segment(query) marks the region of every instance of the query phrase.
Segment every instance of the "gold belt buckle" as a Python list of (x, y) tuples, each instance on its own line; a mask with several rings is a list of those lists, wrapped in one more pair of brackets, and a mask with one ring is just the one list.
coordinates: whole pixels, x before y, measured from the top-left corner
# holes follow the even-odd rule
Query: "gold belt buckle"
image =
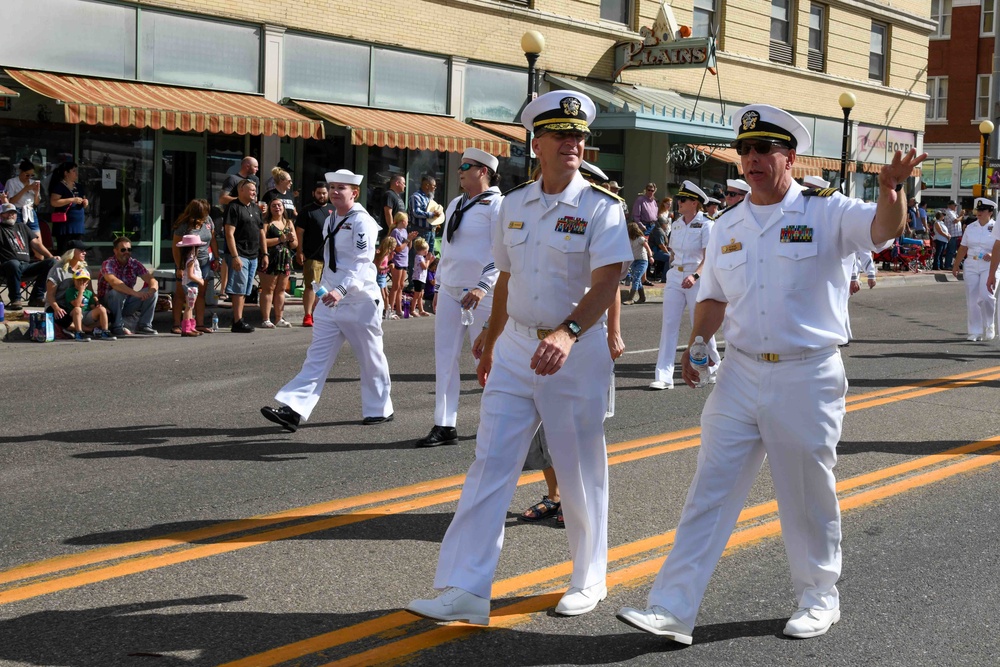
[(682, 272), (684, 271), (684, 267), (681, 265), (675, 267), (678, 271)]
[(764, 353), (759, 355), (760, 359), (764, 361), (771, 362), (779, 362), (779, 355), (775, 353)]
[(540, 329), (536, 329), (536, 335), (539, 340), (543, 340), (555, 330), (551, 329), (544, 329), (538, 328)]

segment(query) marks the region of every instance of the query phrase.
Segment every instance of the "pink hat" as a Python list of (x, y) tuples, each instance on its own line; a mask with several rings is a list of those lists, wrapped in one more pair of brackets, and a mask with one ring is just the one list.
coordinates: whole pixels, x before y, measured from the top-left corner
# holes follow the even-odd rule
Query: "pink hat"
[(201, 240), (200, 236), (193, 234), (189, 234), (183, 236), (181, 241), (177, 243), (177, 247), (182, 247), (203, 246), (208, 244)]

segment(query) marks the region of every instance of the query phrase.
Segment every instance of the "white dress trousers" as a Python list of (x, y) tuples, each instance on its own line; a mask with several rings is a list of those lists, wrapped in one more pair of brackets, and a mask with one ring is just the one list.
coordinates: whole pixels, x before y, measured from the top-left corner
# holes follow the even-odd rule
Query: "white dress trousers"
[(538, 376), (529, 366), (540, 341), (534, 333), (510, 320), (494, 346), (494, 364), (483, 395), (475, 459), (465, 479), (456, 514), (443, 540), (434, 584), (439, 590), (453, 585), (488, 599), (503, 542), (507, 513), (532, 438), (539, 425), (543, 423), (550, 456), (558, 479), (573, 569), (569, 586), (585, 588), (605, 581), (607, 565), (607, 498), (608, 472), (603, 424), (608, 398), (607, 382), (613, 366), (608, 352), (606, 325), (597, 325), (585, 332), (574, 345), (563, 367), (552, 376)]
[(967, 330), (969, 335), (983, 336), (991, 328), (995, 331), (997, 297), (995, 293), (991, 295), (986, 287), (989, 272), (990, 260), (983, 259), (984, 254), (991, 253), (994, 240), (993, 231), (995, 223), (991, 220), (986, 226), (982, 225), (977, 221), (967, 226), (962, 238), (961, 245), (967, 247), (967, 254), (963, 264), (963, 270), (967, 299)]
[(468, 337), (471, 354), (471, 346), (489, 318), (492, 310), (492, 292), (480, 301), (477, 307), (473, 310), (474, 323), (464, 327), (461, 322), (461, 302), (447, 290), (438, 291), (437, 308), (435, 314), (435, 405), (434, 424), (439, 426), (454, 427), (457, 423), (458, 404), (460, 392), (460, 359), (464, 345), (464, 340)]
[(840, 354), (835, 346), (824, 353), (805, 359), (768, 363), (731, 349), (719, 372), (717, 385), (708, 398), (701, 419), (702, 437), (696, 474), (690, 487), (672, 549), (649, 594), (649, 606), (662, 605), (688, 626), (693, 626), (709, 580), (729, 538), (764, 459), (768, 457), (797, 606), (832, 610), (840, 605), (836, 583), (841, 570), (840, 517), (833, 471), (845, 408), (847, 382)]

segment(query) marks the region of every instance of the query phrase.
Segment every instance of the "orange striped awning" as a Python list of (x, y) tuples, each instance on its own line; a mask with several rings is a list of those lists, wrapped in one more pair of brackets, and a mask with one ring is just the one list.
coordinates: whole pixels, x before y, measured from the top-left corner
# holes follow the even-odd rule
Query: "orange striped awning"
[(0, 97), (13, 97), (15, 98), (20, 96), (20, 94), (13, 90), (4, 86), (0, 85)]
[(26, 70), (7, 69), (7, 73), (17, 81), (31, 90), (60, 102), (65, 109), (65, 122), (101, 125), (228, 134), (273, 135), (292, 138), (319, 139), (324, 137), (322, 124), (256, 95), (174, 87), (127, 81), (99, 79)]
[(467, 148), (477, 148), (500, 157), (510, 157), (510, 142), (481, 129), (449, 117), (345, 106), (294, 100), (297, 105), (334, 124), (343, 126), (351, 131), (351, 144), (447, 152), (462, 152)]

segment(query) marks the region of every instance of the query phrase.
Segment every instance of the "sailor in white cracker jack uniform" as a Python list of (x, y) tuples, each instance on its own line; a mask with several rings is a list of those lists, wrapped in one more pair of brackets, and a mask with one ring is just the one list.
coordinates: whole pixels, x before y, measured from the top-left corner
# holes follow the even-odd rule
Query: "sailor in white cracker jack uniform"
[(521, 122), (535, 134), (531, 144), (541, 163), (541, 179), (508, 192), (501, 207), (492, 255), (500, 274), (478, 370), (483, 394), (475, 460), (466, 477), (456, 514), (443, 540), (434, 587), (446, 591), (435, 599), (412, 601), (405, 609), (430, 619), (489, 623), (491, 586), (502, 545), (507, 512), (532, 436), (541, 421), (545, 429), (552, 463), (558, 478), (573, 566), (569, 589), (554, 610), (561, 615), (579, 615), (590, 611), (606, 596), (608, 472), (603, 422), (607, 407), (612, 364), (606, 336), (605, 313), (616, 296), (623, 263), (633, 260), (622, 210), (617, 198), (585, 181), (578, 171), (596, 107), (588, 97), (572, 91), (552, 91), (525, 106)]
[[(489, 319), (492, 307), (493, 291), (499, 273), (493, 261), (492, 249), (497, 217), (503, 197), (496, 185), (499, 181), (497, 158), (480, 149), (469, 148), (464, 151), (459, 169), (459, 182), (464, 193), (450, 202), (445, 212), (440, 261), (437, 273), (437, 297), (435, 307), (435, 401), (434, 426), (427, 436), (416, 442), (417, 448), (458, 444), (458, 434), (456, 429), (460, 386), (459, 362), (464, 340), (467, 336), (471, 346)], [(462, 309), (472, 310), (474, 322), (467, 326), (462, 324)]]
[(278, 408), (265, 407), (260, 410), (265, 417), (291, 432), (296, 430), (301, 420), (307, 420), (318, 401), (328, 375), (343, 344), (348, 341), (360, 365), (363, 424), (374, 424), (390, 421), (393, 415), (388, 364), (383, 350), (380, 305), (381, 293), (376, 282), (376, 269), (373, 262), (379, 226), (356, 200), (363, 176), (343, 169), (326, 174), (331, 202), (335, 209), (324, 225), (324, 267), (322, 284), (328, 291), (322, 298), (322, 304), (315, 309), (312, 340), (300, 373), (276, 394), (275, 399), (284, 405)]
[(952, 272), (957, 277), (961, 266), (964, 273), (964, 280), (966, 288), (968, 333), (967, 340), (993, 340), (996, 336), (996, 314), (997, 296), (986, 288), (994, 249), (994, 242), (997, 235), (994, 217), (996, 205), (992, 199), (980, 197), (975, 199), (976, 221), (965, 228), (960, 245), (953, 264)]
[[(709, 198), (702, 190), (690, 181), (685, 180), (674, 198), (678, 205), (679, 216), (671, 225), (669, 244), (671, 256), (671, 265), (667, 275), (663, 296), (662, 324), (659, 350), (654, 379), (649, 389), (658, 390), (674, 388), (674, 365), (678, 335), (684, 311), (687, 306), (692, 324), (698, 291), (698, 282), (713, 221), (704, 215), (701, 209)], [(720, 360), (715, 339), (711, 336), (708, 342), (712, 362), (710, 383), (714, 382), (715, 371)]]
[[(843, 261), (858, 250), (882, 250), (906, 228), (906, 199), (900, 192), (908, 175), (927, 155), (897, 153), (880, 171), (878, 204), (869, 204), (823, 190), (803, 190), (791, 180), (797, 150), (807, 151), (812, 140), (806, 128), (790, 114), (769, 105), (752, 105), (735, 112), (736, 147), (751, 194), (745, 202), (716, 221), (708, 248), (691, 339), (710, 336), (726, 321), (727, 355), (701, 417), (702, 436), (697, 469), (682, 512), (673, 547), (650, 592), (646, 609), (622, 608), (618, 619), (642, 630), (689, 645), (702, 597), (766, 454), (769, 464), (798, 608), (783, 628), (786, 635), (804, 639), (824, 634), (840, 617), (837, 583), (841, 570), (840, 515), (833, 470), (844, 415), (847, 384), (838, 346), (847, 340), (842, 307), (848, 277)], [(683, 377), (692, 387), (699, 376), (684, 354)]]

